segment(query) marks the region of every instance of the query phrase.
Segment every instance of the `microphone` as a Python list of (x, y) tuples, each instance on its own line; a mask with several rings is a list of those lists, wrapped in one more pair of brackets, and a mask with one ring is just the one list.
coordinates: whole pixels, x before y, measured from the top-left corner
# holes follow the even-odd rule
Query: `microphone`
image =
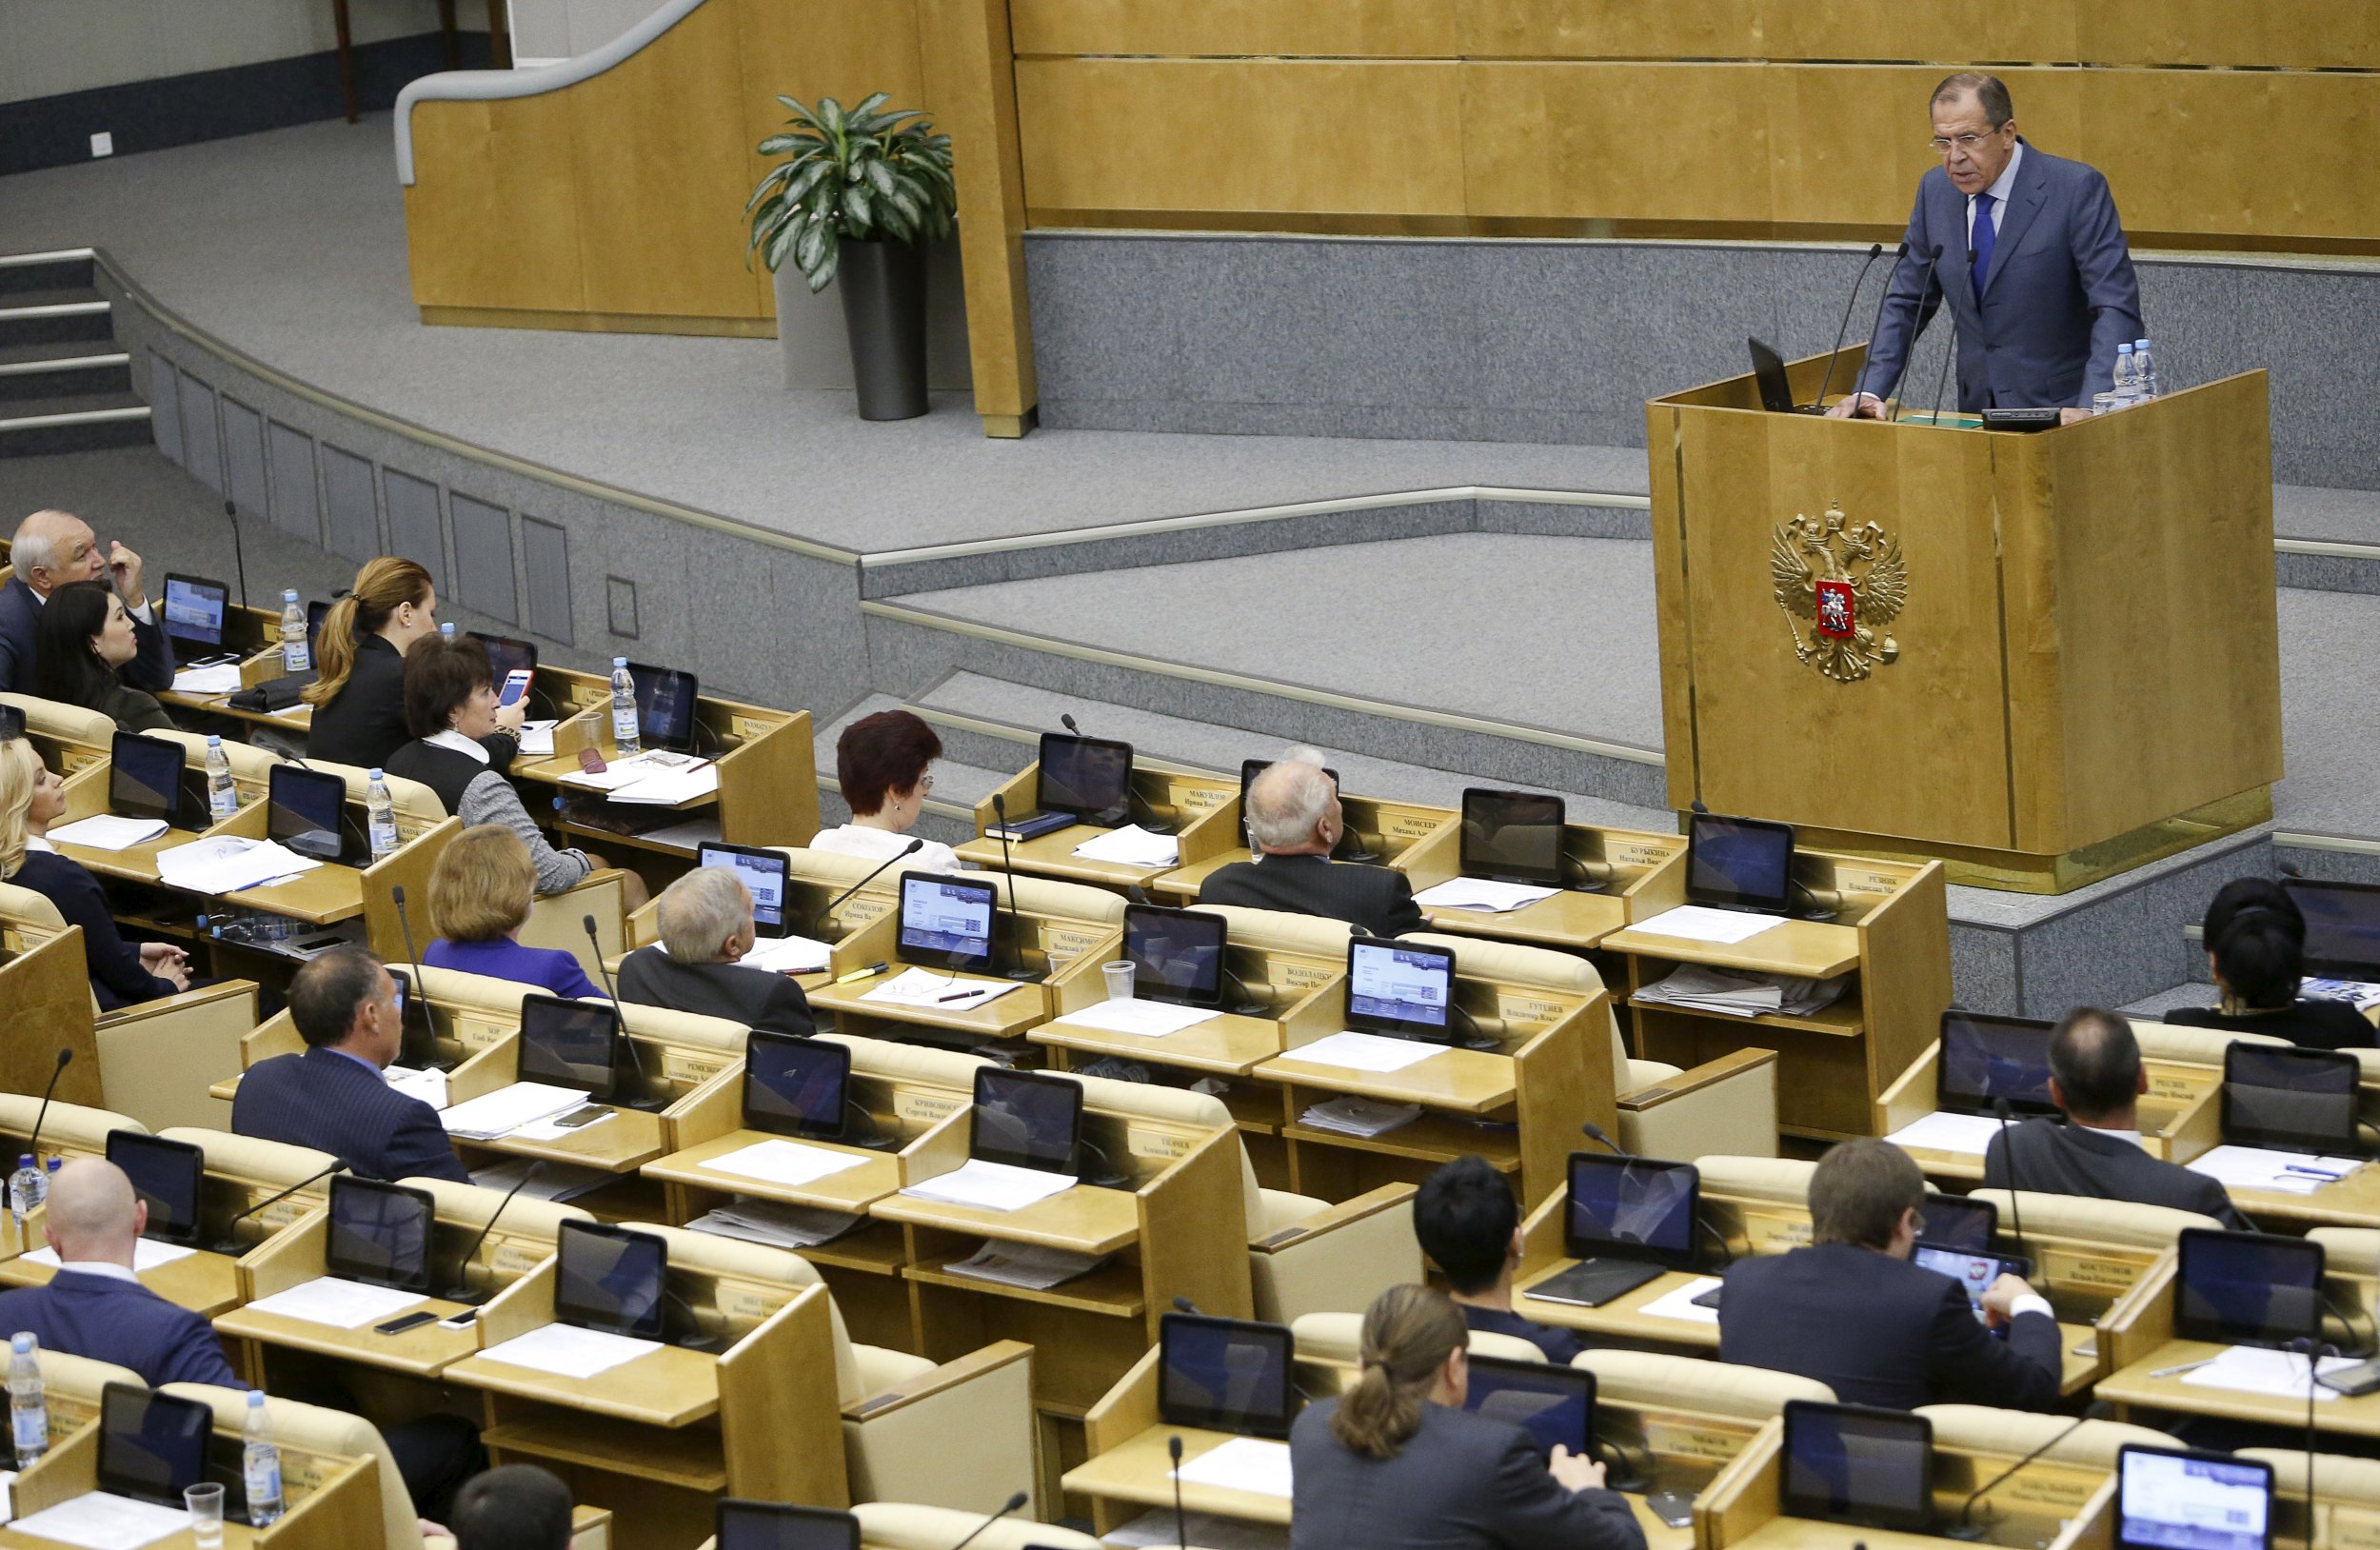
[(1011, 967), (1002, 974), (1004, 978), (1029, 984), (1037, 978), (1023, 964), (1021, 928), (1018, 917), (1014, 894), (1015, 874), (1008, 834), (1007, 817), (1004, 795), (995, 791), (991, 799), (997, 817), (1003, 860), (1003, 870), (1007, 885), (1005, 890), (1010, 928)]
[(2009, 1139), (2009, 1133), (2013, 1123), (2013, 1113), (2007, 1099), (2000, 1096), (1994, 1100), (1993, 1108), (2000, 1128), (1999, 1135), (2008, 1169), (2012, 1222), (2012, 1233), (2018, 1254), (2029, 1257), (2021, 1223), (2021, 1191), (2013, 1150)]
[(1867, 274), (1882, 253), (1881, 243), (1872, 243), (1866, 258), (1859, 269), (1852, 291), (1848, 297), (1836, 337), (1829, 357), (1827, 369), (1812, 407), (1824, 409), (1825, 394), (1847, 334), (1849, 321)]
[(979, 1524), (954, 1546), (952, 1550), (962, 1550), (994, 1522), (1024, 1506), (1029, 1499), (1025, 1491), (1020, 1490), (1013, 1494), (1003, 1505)]
[(913, 838), (899, 851), (880, 864), (859, 882), (836, 897), (813, 918), (812, 934), (823, 934), (833, 911), (895, 864), (922, 848), (923, 840)]
[(240, 1248), (232, 1229), (241, 1222), (291, 1196), (321, 1180), (347, 1167), (345, 1161), (340, 1160), (304, 1180), (276, 1193), (234, 1215), (226, 1222), (222, 1234), (217, 1240), (217, 1252), (237, 1253)]
[(418, 977), (421, 965), (410, 932), (407, 913), (406, 888), (401, 884), (392, 884), (390, 891), (391, 901), (398, 914), (407, 959), (407, 966), (415, 970), (415, 993), (421, 992)]
[(616, 1032), (636, 1068), (640, 1084), (647, 1084), (649, 1080), (635, 1042), (625, 1028), (617, 990), (609, 971), (603, 960), (600, 942), (594, 914), (588, 913), (583, 916), (583, 927), (589, 940), (593, 957), (611, 1002)]
[(466, 1281), (470, 1264), (505, 1210), (518, 1194), (540, 1174), (545, 1164), (544, 1160), (530, 1160), (522, 1177), (504, 1197), (459, 1262), (456, 1283), (444, 1295), (446, 1300), (476, 1307), (486, 1300), (486, 1296), (473, 1292)]
[(1943, 310), (1950, 320), (1950, 337), (1942, 369), (1937, 378), (1937, 388), (1931, 413), (1930, 424), (1938, 427), (1940, 407), (1943, 394), (1954, 362), (1959, 341), (1958, 330), (1954, 311), (1948, 304), (1946, 291)]
[[(1881, 316), (1892, 296), (1892, 277), (1888, 275), (1888, 282), (1879, 297), (1870, 333), (1870, 348), (1872, 352), (1875, 336), (1880, 328)], [(1873, 358), (1872, 354), (1863, 359), (1862, 368), (1854, 383), (1854, 399), (1864, 390), (1864, 384)], [(1904, 240), (1897, 245), (1894, 253), (1894, 271), (1896, 275), (1899, 264), (1908, 254), (1910, 245)]]
[(1200, 1311), (1195, 1302), (1186, 1295), (1177, 1294), (1172, 1300), (1172, 1305), (1177, 1311), (1195, 1316), (1200, 1315)]
[(224, 504), (225, 514), (229, 522), (234, 545), (236, 576), (240, 593), (240, 606), (244, 611), (249, 607), (246, 583), (242, 534), (234, 500), (227, 499)]
[[(1922, 313), (1926, 298), (1936, 288), (1938, 278), (1936, 269), (1945, 252), (1944, 247), (1937, 243), (1926, 256), (1928, 265), (1926, 283), (1918, 300), (1918, 310)], [(1917, 339), (1921, 334), (1923, 326), (1921, 322), (1912, 335), (1899, 367), (1882, 396), (1889, 399), (1906, 373), (1914, 359)]]
[(1990, 1524), (1974, 1522), (1972, 1516), (1978, 1501), (1993, 1490), (2060, 1443), (2088, 1419), (2088, 1415), (2075, 1417), (2070, 1423), (2021, 1458), (1999, 1472), (1967, 1497), (1953, 1526), (1946, 1531), (1947, 1538), (1966, 1541), (1979, 1541), (1989, 1533)]
[(1174, 1511), (1177, 1526), (1177, 1550), (1187, 1550), (1186, 1516), (1183, 1505), (1180, 1476), (1183, 1455), (1183, 1444), (1179, 1433), (1168, 1437), (1168, 1452), (1172, 1466), (1171, 1475), (1173, 1488)]
[(65, 1069), (74, 1057), (71, 1047), (61, 1047), (57, 1052), (52, 1074), (45, 1088), (41, 1103), (37, 1111), (36, 1122), (27, 1142), (27, 1151), (34, 1157), (36, 1167), (39, 1163), (38, 1140), (54, 1089)]
[(1586, 1137), (1600, 1143), (1616, 1155), (1623, 1157), (1634, 1156), (1612, 1140), (1598, 1124), (1593, 1122), (1587, 1122), (1581, 1124), (1581, 1130)]

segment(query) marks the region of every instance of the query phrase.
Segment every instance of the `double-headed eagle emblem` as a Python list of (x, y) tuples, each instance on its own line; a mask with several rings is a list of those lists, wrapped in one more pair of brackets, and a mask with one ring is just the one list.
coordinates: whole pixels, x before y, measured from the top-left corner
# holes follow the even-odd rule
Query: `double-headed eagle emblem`
[(1909, 581), (1899, 544), (1873, 521), (1849, 529), (1844, 512), (1832, 504), (1818, 521), (1799, 513), (1775, 530), (1771, 559), (1775, 600), (1787, 614), (1797, 658), (1832, 680), (1848, 684), (1867, 679), (1877, 666), (1890, 666), (1898, 657), (1898, 643), (1884, 630), (1905, 607)]

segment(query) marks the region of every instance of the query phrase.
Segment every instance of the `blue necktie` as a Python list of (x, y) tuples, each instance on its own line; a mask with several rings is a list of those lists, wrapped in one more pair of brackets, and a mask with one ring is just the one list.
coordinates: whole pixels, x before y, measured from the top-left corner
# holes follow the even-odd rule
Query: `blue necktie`
[(1996, 240), (1996, 230), (1992, 217), (1995, 202), (1993, 196), (1987, 192), (1976, 196), (1971, 244), (1973, 254), (1972, 276), (1973, 292), (1979, 301), (1983, 293)]

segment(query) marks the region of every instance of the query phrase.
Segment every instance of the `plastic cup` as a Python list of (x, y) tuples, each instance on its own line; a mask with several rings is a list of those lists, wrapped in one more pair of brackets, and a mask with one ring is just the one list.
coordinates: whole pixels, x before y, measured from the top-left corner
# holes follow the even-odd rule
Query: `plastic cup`
[(219, 1483), (203, 1483), (185, 1488), (184, 1497), (194, 1540), (200, 1550), (217, 1550), (223, 1543), (225, 1487)]
[(2112, 391), (2094, 393), (2091, 410), (2095, 417), (2113, 412), (2119, 406), (2119, 396)]
[(1109, 1000), (1134, 1000), (1135, 965), (1129, 961), (1116, 961), (1103, 964), (1102, 968)]

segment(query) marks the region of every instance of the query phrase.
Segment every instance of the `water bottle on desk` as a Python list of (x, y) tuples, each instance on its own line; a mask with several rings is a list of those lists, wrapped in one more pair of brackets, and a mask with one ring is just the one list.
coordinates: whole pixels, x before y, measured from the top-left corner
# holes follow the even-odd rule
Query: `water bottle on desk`
[(21, 1154), (16, 1167), (10, 1176), (9, 1200), (10, 1214), (20, 1225), (46, 1199), (47, 1181), (31, 1153)]
[(2158, 397), (2161, 391), (2150, 340), (2143, 338), (2133, 343), (2133, 358), (2137, 396), (2142, 401), (2151, 401)]
[(455, 639), (456, 627), (452, 622), (442, 622), (439, 626), (442, 639), (450, 640)]
[(250, 1525), (260, 1529), (279, 1520), (284, 1514), (281, 1461), (267, 1408), (265, 1393), (250, 1390), (244, 1423), (243, 1471), (247, 1510)]
[(612, 726), (617, 756), (622, 758), (632, 757), (641, 752), (641, 730), (637, 708), (635, 686), (625, 657), (614, 657), (610, 683)]
[(2130, 407), (2138, 400), (2138, 388), (2136, 365), (2133, 356), (2133, 347), (2129, 341), (2118, 345), (2112, 379), (2112, 389), (2115, 407), (2119, 408)]
[(367, 830), (371, 862), (376, 864), (399, 848), (400, 841), (394, 811), (393, 799), (383, 769), (374, 768), (367, 771)]
[(310, 669), (310, 651), (306, 612), (295, 589), (285, 589), (279, 627), (284, 674), (291, 676)]
[(9, 1383), (15, 1466), (21, 1472), (46, 1454), (50, 1441), (44, 1381), (38, 1360), (38, 1343), (35, 1335), (21, 1331), (12, 1337)]
[(220, 736), (211, 734), (207, 737), (205, 763), (210, 820), (218, 822), (235, 815), (240, 805), (228, 753), (223, 747)]

